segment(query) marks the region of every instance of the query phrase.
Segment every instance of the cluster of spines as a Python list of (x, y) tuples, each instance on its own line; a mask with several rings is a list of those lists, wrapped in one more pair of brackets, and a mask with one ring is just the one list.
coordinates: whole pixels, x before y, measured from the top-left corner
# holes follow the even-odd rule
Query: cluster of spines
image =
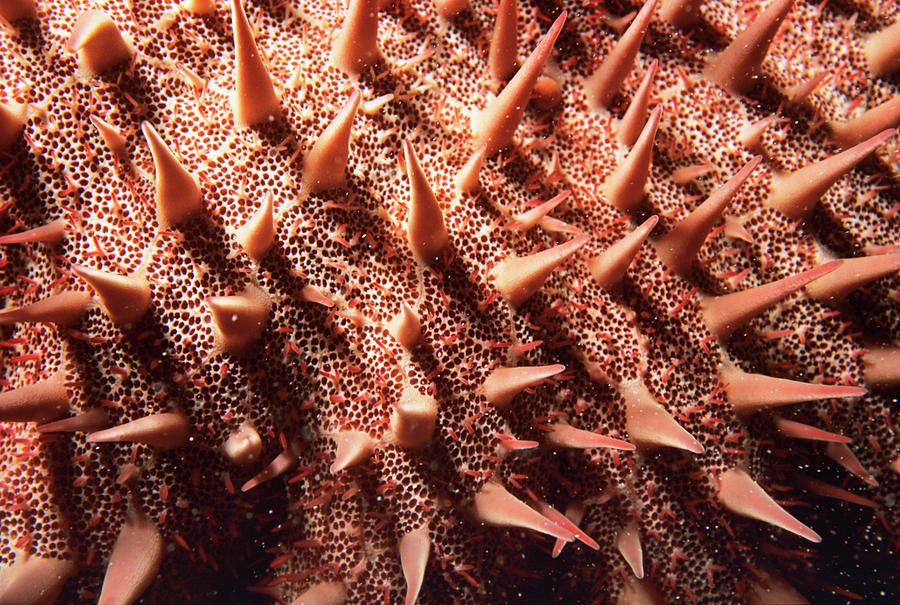
[[(829, 302), (842, 298), (858, 286), (899, 269), (896, 253), (833, 262), (748, 291), (706, 298), (701, 303), (705, 325), (713, 336), (723, 340), (761, 311), (804, 287), (811, 297)], [(833, 127), (846, 151), (777, 179), (766, 205), (793, 218), (807, 217), (820, 197), (841, 176), (890, 137), (898, 119), (895, 103), (889, 102), (856, 119), (857, 124)], [(653, 397), (639, 379), (618, 382), (585, 354), (585, 361), (592, 378), (615, 384), (626, 402), (627, 431), (635, 444), (558, 423), (548, 432), (547, 443), (553, 447), (643, 449), (675, 447), (697, 454), (704, 449)], [(458, 176), (456, 185), (464, 192), (477, 190), (480, 164), (510, 144), (566, 19), (563, 12), (510, 82), (473, 122), (473, 154)], [(618, 129), (619, 141), (632, 148), (602, 188), (609, 203), (627, 213), (640, 205), (649, 173), (654, 138), (662, 116), (662, 106), (647, 110), (654, 69), (650, 69)], [(231, 2), (236, 59), (235, 90), (232, 99), (235, 126), (244, 127), (276, 119), (280, 105), (239, 0)], [(104, 594), (118, 594), (107, 602), (126, 602), (137, 598), (153, 577), (159, 564), (159, 535), (135, 504), (113, 550)], [(739, 415), (799, 401), (861, 396), (865, 391), (857, 387), (811, 385), (744, 372), (725, 362), (718, 375)], [(486, 481), (471, 499), (473, 516), (488, 524), (529, 528), (565, 542), (578, 538), (590, 546), (594, 541), (563, 515), (543, 502), (536, 509), (515, 498), (496, 481)], [(141, 125), (155, 165), (157, 223), (162, 228), (185, 223), (203, 212), (201, 187), (148, 122)], [(710, 62), (706, 77), (739, 94), (749, 88), (777, 28), (790, 10), (792, 0), (775, 1), (735, 42)], [(451, 244), (439, 205), (409, 140), (402, 146), (411, 204), (406, 230), (407, 244), (421, 265), (433, 264)], [(185, 445), (192, 429), (185, 415), (175, 410), (109, 428), (94, 411), (41, 426), (42, 430), (88, 431), (88, 441), (131, 441), (164, 449)], [(756, 157), (688, 217), (653, 242), (660, 258), (673, 270), (685, 273), (713, 225), (718, 222), (729, 200), (761, 160)], [(554, 248), (498, 262), (490, 275), (493, 285), (512, 307), (518, 307), (539, 291), (552, 272), (576, 255), (590, 238), (580, 234)], [(304, 160), (304, 188), (312, 193), (342, 186), (347, 163), (351, 125), (361, 98), (355, 91)], [(260, 337), (269, 309), (264, 292), (208, 298), (218, 344), (227, 354), (240, 354)], [(733, 512), (763, 520), (817, 542), (818, 536), (775, 503), (742, 469), (729, 469), (717, 477), (719, 502)], [(125, 327), (142, 318), (152, 303), (150, 289), (140, 270), (126, 277), (77, 266), (73, 271), (90, 285), (112, 322)], [(109, 18), (98, 10), (82, 14), (68, 42), (82, 69), (95, 74), (130, 58), (133, 51)], [(595, 109), (607, 106), (629, 73), (657, 2), (649, 0), (599, 69), (585, 83), (587, 99)], [(345, 72), (357, 74), (378, 60), (376, 2), (354, 0), (332, 50), (332, 61)], [(0, 410), (5, 421), (50, 421), (68, 410), (68, 394), (61, 374), (1, 395)], [(419, 448), (433, 436), (438, 402), (411, 388), (397, 403), (390, 424), (390, 441), (404, 447)], [(3, 322), (47, 322), (74, 326), (91, 302), (83, 292), (72, 290), (2, 312)], [(487, 402), (503, 411), (519, 393), (566, 369), (562, 365), (497, 368), (490, 372), (480, 392)], [(615, 289), (657, 222), (654, 216), (612, 247), (587, 261), (590, 272), (601, 288)], [(272, 201), (268, 197), (235, 237), (251, 259), (262, 259), (276, 240)], [(407, 603), (415, 602), (429, 554), (427, 531), (418, 528), (401, 537), (398, 549), (408, 585)], [(515, 3), (502, 2), (489, 67), (498, 80), (512, 76), (509, 27), (515, 27)], [(364, 432), (343, 431), (336, 434), (335, 473), (368, 459), (379, 443)], [(252, 426), (244, 425), (227, 440), (224, 452), (236, 464), (253, 464), (259, 459), (260, 441)], [(389, 325), (390, 334), (409, 351), (422, 341), (420, 320), (406, 305)], [(894, 385), (898, 378), (890, 368), (898, 353), (888, 348), (865, 357), (866, 375), (873, 385)], [(297, 459), (289, 447), (242, 487), (246, 491), (291, 469)], [(54, 242), (64, 236), (59, 222), (5, 238), (5, 243)], [(640, 545), (634, 528), (623, 527), (618, 548), (640, 578)], [(100, 117), (90, 117), (113, 154), (127, 162), (128, 153), (121, 135)], [(14, 109), (3, 105), (0, 143), (14, 141), (24, 122)], [(563, 199), (553, 199), (533, 213), (516, 217), (516, 227), (525, 230), (539, 224)], [(316, 585), (300, 598), (338, 599), (344, 587), (333, 582)], [(671, 1), (662, 13), (681, 25), (696, 9)], [(832, 446), (829, 453), (858, 475), (865, 472), (845, 447)], [(888, 71), (893, 57), (884, 57), (879, 44), (868, 54), (875, 74)], [(780, 420), (779, 429), (792, 436), (810, 438), (818, 429)], [(506, 434), (499, 441), (509, 451), (534, 446)], [(310, 287), (306, 299), (329, 305), (329, 299)], [(441, 15), (453, 15), (461, 9), (441, 3)], [(838, 488), (816, 485), (819, 490), (834, 495)], [(752, 133), (745, 138), (749, 148), (756, 138)]]

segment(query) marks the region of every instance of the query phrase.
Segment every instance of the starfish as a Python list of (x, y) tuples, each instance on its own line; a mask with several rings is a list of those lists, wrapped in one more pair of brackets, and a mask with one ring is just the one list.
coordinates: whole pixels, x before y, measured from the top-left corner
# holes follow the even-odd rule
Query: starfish
[(782, 603), (896, 596), (900, 309), (896, 136), (900, 115), (895, 74), (900, 65), (895, 9), (867, 3), (659, 1), (632, 3), (427, 0), (112, 2), (0, 0), (0, 270), (2, 277), (0, 396), (0, 604), (177, 602), (244, 603)]

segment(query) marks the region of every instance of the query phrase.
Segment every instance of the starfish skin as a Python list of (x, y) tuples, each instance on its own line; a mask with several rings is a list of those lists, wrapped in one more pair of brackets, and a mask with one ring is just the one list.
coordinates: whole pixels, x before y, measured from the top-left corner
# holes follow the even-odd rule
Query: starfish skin
[[(728, 47), (770, 3), (704, 2), (690, 25), (673, 26), (655, 3), (632, 68), (605, 107), (593, 107), (584, 84), (609, 55), (640, 4), (518, 2), (518, 65), (531, 75), (492, 81), (487, 59), (498, 8), (493, 2), (336, 2), (104, 3), (38, 3), (34, 16), (8, 14), (0, 36), (0, 231), (2, 386), (0, 394), (0, 603), (452, 603), (782, 602), (786, 599), (892, 601), (897, 592), (897, 494), (900, 490), (896, 353), (900, 332), (896, 140), (896, 78), (873, 34), (896, 21), (896, 8), (855, 1), (771, 3), (784, 18), (757, 73), (720, 78)], [(738, 173), (732, 191), (692, 248), (676, 226)], [(626, 148), (616, 133), (651, 64), (654, 70), (648, 108), (633, 111), (645, 132)], [(507, 100), (525, 79), (522, 123), (492, 132), (494, 99)], [(871, 280), (851, 287), (836, 258), (879, 257)], [(818, 190), (802, 169), (843, 152), (848, 164)], [(777, 282), (775, 302), (735, 320), (763, 296), (730, 294)], [(355, 57), (344, 27), (355, 19), (368, 42)], [(365, 23), (377, 11), (376, 49)]]

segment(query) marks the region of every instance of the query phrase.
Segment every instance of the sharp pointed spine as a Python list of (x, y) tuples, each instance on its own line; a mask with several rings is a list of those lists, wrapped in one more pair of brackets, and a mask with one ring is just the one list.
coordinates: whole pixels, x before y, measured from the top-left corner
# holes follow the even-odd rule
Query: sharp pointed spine
[(546, 518), (538, 512), (513, 496), (499, 483), (488, 480), (474, 496), (472, 505), (473, 513), (476, 519), (489, 525), (504, 527), (513, 527), (533, 530), (569, 542), (576, 538), (572, 533)]
[(868, 385), (884, 388), (890, 388), (900, 385), (900, 347), (885, 347), (881, 348), (874, 348), (866, 352), (863, 356), (863, 374)]
[(616, 136), (621, 144), (630, 147), (637, 141), (648, 117), (648, 110), (653, 82), (658, 66), (658, 61), (654, 60), (651, 64), (622, 119), (618, 124), (616, 130)]
[(415, 387), (407, 387), (403, 391), (391, 414), (389, 427), (390, 431), (389, 441), (408, 449), (414, 449), (426, 445), (431, 439), (435, 429), (437, 420), (437, 403), (434, 398), (422, 394)]
[(840, 398), (854, 398), (864, 396), (867, 390), (857, 387), (806, 383), (792, 380), (745, 372), (729, 364), (724, 364), (719, 371), (720, 380), (724, 383), (728, 399), (739, 413), (747, 414), (766, 408), (811, 401)]
[(173, 449), (187, 444), (191, 436), (192, 428), (189, 418), (180, 412), (165, 412), (147, 416), (122, 424), (87, 434), (87, 441), (94, 443), (140, 443), (161, 449)]
[(883, 76), (894, 73), (900, 66), (900, 20), (868, 37), (863, 46), (863, 50), (870, 73), (876, 76)]
[(46, 379), (27, 385), (5, 391), (0, 394), (0, 421), (7, 422), (45, 422), (62, 415), (68, 411), (70, 402), (65, 383), (65, 375), (61, 370)]
[(69, 327), (77, 324), (92, 298), (87, 293), (75, 291), (66, 291), (19, 307), (13, 307), (0, 310), (0, 325), (7, 325), (20, 322), (49, 323), (54, 323), (64, 327)]
[(570, 257), (591, 238), (585, 234), (557, 246), (525, 257), (509, 258), (499, 263), (494, 269), (492, 274), (495, 288), (514, 306), (518, 306), (537, 292), (553, 271)]
[(570, 196), (571, 192), (567, 190), (551, 199), (528, 211), (515, 216), (511, 226), (520, 231), (526, 231), (532, 228), (541, 222), (541, 220), (560, 204)]
[(493, 369), (484, 381), (483, 392), (485, 399), (495, 407), (501, 409), (506, 409), (517, 394), (526, 388), (538, 385), (546, 379), (565, 371), (565, 365), (556, 365), (507, 367), (500, 367)]
[(870, 138), (887, 129), (896, 128), (900, 123), (900, 95), (896, 95), (883, 103), (866, 111), (854, 118), (842, 122), (830, 121), (829, 125), (836, 141), (841, 147), (846, 148), (856, 145)]
[(407, 587), (404, 605), (414, 605), (418, 597), (424, 578), (431, 549), (431, 541), (427, 525), (423, 526), (406, 533), (400, 538), (398, 547), (400, 556), (401, 566)]
[(701, 303), (704, 322), (710, 331), (721, 339), (725, 339), (760, 313), (776, 304), (805, 285), (837, 269), (842, 261), (834, 261), (789, 277), (735, 293), (706, 298)]
[(888, 129), (844, 151), (785, 175), (777, 176), (773, 181), (770, 195), (765, 204), (794, 219), (806, 217), (826, 191), (857, 164), (894, 134), (894, 130)]
[(608, 437), (589, 431), (576, 428), (565, 422), (558, 422), (551, 426), (552, 431), (547, 434), (546, 438), (549, 443), (558, 447), (587, 449), (594, 448), (607, 448), (631, 451), (635, 449), (634, 445), (622, 440)]
[(244, 128), (273, 120), (280, 114), (280, 101), (275, 92), (270, 74), (259, 52), (241, 0), (231, 0), (231, 10), (234, 46), (235, 50), (235, 90), (231, 99), (235, 127)]
[(824, 70), (812, 75), (785, 91), (785, 95), (790, 102), (796, 104), (801, 104), (820, 86), (828, 74)]
[(332, 45), (331, 60), (336, 67), (345, 73), (351, 75), (357, 75), (362, 73), (370, 66), (375, 64), (380, 56), (377, 37), (379, 1), (375, 0), (351, 0), (340, 30)]
[(421, 322), (417, 313), (405, 302), (401, 304), (401, 309), (392, 319), (387, 326), (390, 334), (408, 351), (413, 350), (416, 346), (422, 342), (422, 329)]
[(248, 422), (244, 422), (237, 428), (230, 433), (228, 439), (222, 444), (222, 450), (225, 456), (233, 463), (239, 466), (248, 466), (257, 462), (263, 451), (262, 441), (254, 426)]
[(603, 192), (610, 204), (623, 211), (630, 211), (635, 209), (641, 202), (645, 194), (644, 189), (649, 177), (655, 136), (660, 122), (662, 107), (658, 105), (651, 114), (632, 150), (623, 161), (607, 179), (602, 186)]
[(644, 575), (642, 548), (640, 541), (639, 529), (637, 523), (632, 520), (627, 525), (620, 529), (616, 539), (616, 546), (620, 553), (628, 564), (636, 578), (643, 579)]
[(155, 194), (157, 221), (163, 229), (199, 215), (203, 210), (203, 205), (200, 187), (196, 179), (186, 170), (149, 122), (142, 122), (141, 129), (153, 157), (155, 169)]
[(128, 150), (127, 141), (115, 127), (102, 119), (95, 115), (90, 115), (90, 120), (100, 135), (108, 149), (119, 159), (127, 159), (129, 155)]
[(273, 199), (271, 192), (267, 192), (253, 216), (236, 232), (236, 239), (248, 256), (258, 262), (264, 258), (275, 242), (275, 229)]
[(483, 144), (477, 148), (455, 176), (454, 181), (457, 190), (461, 193), (477, 193), (481, 188), (479, 180), (479, 175), (487, 149), (487, 146)]
[(303, 181), (308, 190), (314, 193), (337, 187), (346, 181), (345, 173), (349, 157), (349, 147), (353, 122), (362, 96), (358, 90), (354, 90), (339, 112), (318, 139), (304, 160)]
[(491, 77), (495, 80), (505, 80), (509, 78), (516, 72), (518, 59), (517, 40), (518, 11), (516, 0), (500, 0), (488, 54), (488, 66)]
[(819, 441), (846, 443), (852, 442), (852, 439), (839, 434), (833, 433), (808, 425), (780, 417), (776, 416), (773, 421), (777, 429), (784, 434), (794, 438)]
[(762, 140), (768, 128), (775, 122), (776, 116), (773, 115), (763, 118), (744, 127), (738, 135), (738, 142), (747, 149), (757, 153), (762, 150)]
[(366, 433), (354, 430), (336, 432), (332, 437), (336, 443), (335, 458), (330, 468), (331, 474), (336, 474), (347, 468), (363, 463), (370, 457), (375, 448), (376, 442)]
[(731, 469), (719, 475), (719, 486), (718, 499), (725, 508), (739, 515), (759, 520), (786, 530), (815, 543), (821, 542), (821, 538), (818, 534), (791, 515), (780, 506), (754, 481), (743, 471), (739, 469)]
[(852, 474), (871, 486), (879, 486), (878, 482), (862, 464), (850, 449), (847, 444), (843, 443), (830, 442), (826, 444), (825, 451), (826, 455)]
[(492, 156), (498, 151), (511, 143), (538, 78), (543, 70), (549, 57), (556, 39), (563, 27), (567, 15), (564, 10), (553, 24), (548, 32), (510, 82), (504, 89), (473, 121), (472, 129), (475, 137), (474, 148), (486, 145), (486, 156)]
[(292, 469), (297, 465), (298, 461), (297, 455), (290, 448), (285, 450), (275, 458), (262, 470), (249, 480), (242, 485), (241, 491), (246, 492), (263, 483), (281, 475)]
[(753, 23), (737, 36), (726, 49), (711, 59), (704, 72), (707, 78), (726, 89), (738, 94), (742, 94), (751, 88), (760, 69), (776, 32), (792, 7), (794, 0), (774, 0), (756, 19)]
[(638, 14), (618, 41), (610, 53), (601, 65), (585, 82), (585, 90), (589, 105), (594, 108), (608, 107), (613, 98), (632, 69), (636, 56), (655, 10), (658, 0), (646, 0)]
[(408, 243), (417, 261), (424, 264), (432, 263), (449, 245), (449, 237), (444, 222), (443, 216), (435, 196), (420, 165), (411, 142), (407, 139), (404, 143), (404, 153), (407, 176), (410, 184), (410, 206), (407, 227)]
[(578, 526), (583, 517), (583, 513), (576, 522), (569, 518), (570, 509), (567, 509), (566, 516), (545, 502), (538, 500), (538, 507), (542, 515), (555, 524), (573, 534), (574, 537), (593, 550), (599, 550), (599, 544)]
[(147, 311), (151, 304), (151, 292), (145, 276), (135, 274), (128, 276), (121, 276), (85, 267), (74, 266), (72, 271), (86, 281), (97, 294), (107, 314), (114, 323), (121, 326), (132, 324), (141, 318)]
[(209, 297), (206, 302), (212, 314), (217, 340), (222, 349), (231, 354), (237, 354), (245, 352), (257, 342), (265, 329), (269, 311), (269, 302), (261, 291), (249, 290), (242, 295)]
[(617, 289), (631, 264), (637, 256), (644, 242), (658, 221), (658, 216), (654, 215), (645, 221), (636, 229), (619, 240), (600, 254), (588, 260), (588, 268), (594, 280), (603, 288), (608, 290)]
[(100, 595), (97, 605), (115, 605), (135, 602), (156, 578), (163, 556), (164, 544), (159, 529), (136, 506), (132, 504), (112, 550)]
[(900, 253), (843, 259), (840, 267), (824, 276), (813, 281), (805, 286), (807, 295), (816, 300), (831, 302), (839, 301), (860, 287), (881, 277), (900, 270)]
[(878, 503), (833, 485), (807, 477), (797, 477), (798, 484), (808, 491), (819, 495), (873, 508), (879, 508)]
[(713, 227), (720, 219), (728, 204), (761, 161), (762, 156), (755, 156), (727, 182), (685, 218), (677, 223), (671, 230), (657, 240), (655, 247), (659, 255), (667, 266), (683, 273), (689, 269)]
[(636, 443), (641, 449), (651, 450), (661, 447), (672, 447), (685, 450), (698, 455), (704, 453), (704, 447), (673, 418), (655, 399), (643, 383), (635, 382), (621, 386), (620, 391), (626, 403), (626, 427), (630, 440)]
[(134, 51), (129, 42), (125, 40), (114, 21), (103, 11), (92, 9), (81, 13), (78, 17), (67, 41), (67, 48), (76, 53), (76, 59), (79, 69), (92, 76), (104, 71), (131, 59)]
[(45, 225), (21, 232), (8, 234), (0, 237), (0, 244), (42, 243), (46, 243), (52, 246), (60, 244), (65, 237), (66, 223), (63, 219), (58, 219)]
[(93, 432), (98, 431), (109, 426), (109, 419), (106, 411), (101, 408), (91, 408), (84, 412), (75, 416), (39, 425), (35, 428), (40, 433), (63, 432)]

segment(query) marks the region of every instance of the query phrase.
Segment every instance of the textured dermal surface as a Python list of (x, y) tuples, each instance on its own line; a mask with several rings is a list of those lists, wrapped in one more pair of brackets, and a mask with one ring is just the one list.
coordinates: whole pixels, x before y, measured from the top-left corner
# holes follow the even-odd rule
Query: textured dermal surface
[(322, 1), (64, 2), (0, 0), (0, 121), (0, 380), (0, 603), (260, 602), (319, 603), (774, 602), (896, 598), (900, 327), (896, 66), (895, 5), (861, 0), (744, 2), (538, 2)]

